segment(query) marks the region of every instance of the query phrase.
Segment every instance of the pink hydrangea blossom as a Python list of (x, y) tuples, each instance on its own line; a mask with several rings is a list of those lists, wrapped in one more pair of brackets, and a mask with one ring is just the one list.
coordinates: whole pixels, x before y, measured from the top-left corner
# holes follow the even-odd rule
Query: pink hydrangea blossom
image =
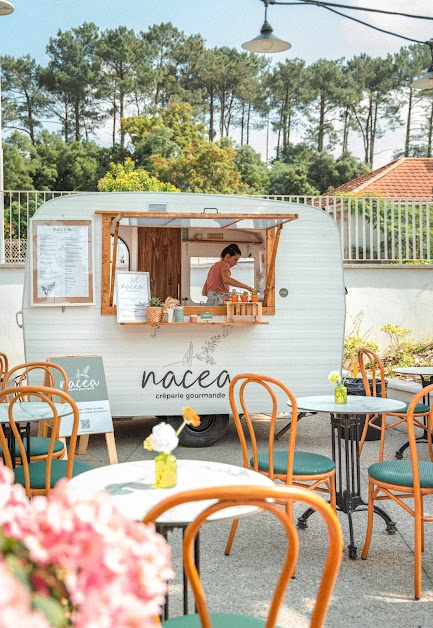
[(153, 525), (146, 525), (127, 519), (116, 510), (109, 495), (103, 492), (90, 495), (66, 492), (66, 480), (58, 483), (48, 497), (36, 497), (29, 503), (21, 487), (13, 485), (13, 475), (0, 464), (0, 520), (6, 535), (17, 539), (27, 547), (31, 561), (45, 568), (58, 567), (72, 605), (75, 609), (73, 615), (73, 625), (79, 628), (101, 628), (115, 626), (131, 628), (157, 625), (156, 617), (159, 613), (167, 592), (167, 580), (173, 577), (170, 559), (170, 547), (163, 537), (157, 534)]
[(4, 562), (0, 560), (0, 626), (3, 628), (29, 628), (49, 628), (49, 624), (43, 615), (39, 612), (32, 610), (31, 605), (31, 594), (29, 589), (27, 588), (12, 575)]

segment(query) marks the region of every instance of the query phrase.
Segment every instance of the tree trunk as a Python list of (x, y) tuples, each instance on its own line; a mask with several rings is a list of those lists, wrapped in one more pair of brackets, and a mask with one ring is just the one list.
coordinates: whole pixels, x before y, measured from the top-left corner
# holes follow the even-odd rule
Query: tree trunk
[(210, 99), (209, 108), (209, 140), (213, 142), (215, 136), (214, 125), (214, 89), (213, 84), (211, 84), (209, 94)]
[(427, 153), (427, 157), (432, 157), (432, 148), (433, 126), (433, 99), (432, 99), (430, 111), (428, 132)]
[(76, 99), (74, 104), (75, 120), (75, 138), (78, 143), (80, 140), (80, 134), (81, 130), (80, 123), (80, 108), (78, 99)]
[(369, 162), (372, 168), (373, 168), (374, 155), (375, 137), (377, 127), (378, 111), (378, 103), (377, 100), (374, 104), (374, 113), (372, 122), (371, 127), (370, 152), (370, 158)]
[(116, 130), (117, 110), (117, 105), (115, 97), (113, 100), (113, 123), (112, 142), (114, 148), (116, 141)]
[(241, 110), (241, 132), (240, 145), (242, 146), (244, 143), (244, 136), (245, 116), (245, 103), (246, 102), (242, 101)]
[(409, 87), (409, 96), (408, 109), (406, 123), (405, 145), (404, 154), (405, 157), (408, 157), (410, 152), (410, 145), (411, 123), (411, 118), (413, 102), (413, 90)]
[(251, 103), (249, 100), (248, 104), (247, 115), (246, 135), (246, 143), (249, 144), (250, 142), (250, 131), (251, 111)]
[(125, 132), (123, 127), (121, 123), (124, 118), (124, 113), (125, 113), (124, 109), (125, 105), (124, 106), (125, 96), (122, 90), (119, 96), (119, 114), (120, 136), (120, 144), (122, 151), (125, 147)]
[(220, 137), (222, 138), (224, 134), (224, 128), (225, 108), (225, 93), (226, 92), (222, 91), (220, 99)]
[(292, 112), (291, 109), (288, 117), (287, 120), (286, 143), (287, 148), (288, 147), (290, 146), (291, 134), (291, 126)]
[(319, 119), (318, 140), (318, 152), (323, 152), (324, 148), (324, 133), (325, 111), (325, 101), (323, 96), (321, 96), (320, 101)]
[(342, 145), (342, 151), (341, 155), (343, 156), (347, 153), (348, 149), (349, 126), (350, 124), (350, 113), (348, 108), (346, 108), (344, 112), (343, 138)]

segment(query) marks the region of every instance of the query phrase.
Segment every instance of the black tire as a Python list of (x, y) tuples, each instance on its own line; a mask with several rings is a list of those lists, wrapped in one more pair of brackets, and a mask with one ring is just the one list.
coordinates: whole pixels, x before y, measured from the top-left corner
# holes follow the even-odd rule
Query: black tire
[[(227, 432), (229, 424), (229, 414), (211, 414), (207, 415), (200, 415), (201, 421), (200, 427), (195, 428), (186, 424), (179, 436), (179, 441), (183, 446), (196, 448), (205, 447), (212, 445), (222, 438)], [(170, 416), (165, 420), (176, 429), (180, 426), (183, 420), (181, 416)]]

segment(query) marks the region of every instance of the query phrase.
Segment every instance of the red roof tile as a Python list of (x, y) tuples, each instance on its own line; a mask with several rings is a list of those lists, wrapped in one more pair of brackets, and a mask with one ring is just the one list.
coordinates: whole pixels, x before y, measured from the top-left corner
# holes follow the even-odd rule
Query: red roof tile
[(420, 198), (428, 199), (433, 198), (433, 158), (408, 158), (398, 159), (380, 168), (346, 183), (322, 195), (331, 196), (336, 194), (355, 193), (372, 196), (376, 195), (385, 197), (409, 199)]

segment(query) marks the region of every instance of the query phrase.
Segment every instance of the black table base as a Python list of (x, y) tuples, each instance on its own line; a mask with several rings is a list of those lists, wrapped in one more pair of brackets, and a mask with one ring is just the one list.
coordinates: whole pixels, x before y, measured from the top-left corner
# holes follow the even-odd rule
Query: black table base
[[(156, 529), (168, 542), (168, 532), (181, 528), (182, 530), (182, 539), (183, 539), (187, 525), (174, 524), (162, 524), (156, 523)], [(188, 598), (188, 583), (185, 571), (183, 568), (183, 614), (187, 615), (189, 611)], [(198, 533), (194, 542), (194, 560), (198, 573), (200, 573), (200, 546), (199, 533)], [(167, 589), (166, 603), (163, 608), (163, 620), (169, 620), (169, 593)], [(197, 612), (196, 606), (193, 611)]]
[[(359, 431), (360, 420), (358, 415), (331, 414), (332, 444), (332, 457), (336, 464), (336, 509), (348, 515), (350, 542), (348, 546), (349, 558), (357, 559), (357, 548), (355, 544), (352, 517), (352, 513), (369, 509), (361, 497), (360, 474)], [(382, 508), (374, 505), (374, 512), (383, 518), (386, 525), (386, 531), (390, 534), (396, 533), (396, 525)], [(304, 530), (307, 526), (307, 520), (315, 511), (309, 507), (298, 520), (297, 527)]]

